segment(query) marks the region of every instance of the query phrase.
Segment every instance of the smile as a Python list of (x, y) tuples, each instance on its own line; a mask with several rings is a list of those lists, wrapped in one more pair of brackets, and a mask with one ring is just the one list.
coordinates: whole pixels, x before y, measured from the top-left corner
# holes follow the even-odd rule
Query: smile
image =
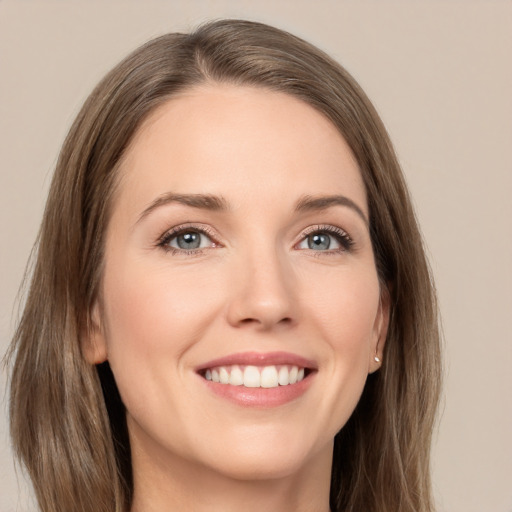
[(219, 366), (206, 369), (203, 375), (205, 379), (217, 383), (235, 386), (242, 386), (248, 388), (275, 388), (279, 386), (286, 386), (295, 384), (303, 380), (307, 372), (306, 368), (293, 365), (280, 365), (260, 366), (246, 365), (248, 366), (232, 365), (227, 366)]
[(293, 353), (280, 351), (263, 353), (255, 352), (244, 352), (229, 355), (206, 362), (194, 369), (196, 373), (209, 391), (220, 398), (225, 399), (238, 406), (262, 408), (268, 408), (280, 406), (295, 401), (305, 394), (315, 380), (315, 376), (318, 372), (318, 366), (316, 362)]

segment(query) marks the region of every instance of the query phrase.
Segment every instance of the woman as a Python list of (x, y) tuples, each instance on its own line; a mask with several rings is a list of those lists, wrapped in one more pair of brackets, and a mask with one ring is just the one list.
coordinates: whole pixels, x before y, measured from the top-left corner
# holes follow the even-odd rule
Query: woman
[(258, 23), (231, 20), (209, 23), (191, 34), (170, 34), (145, 44), (111, 71), (88, 98), (63, 145), (45, 211), (31, 287), (13, 345), (14, 362), (11, 389), (11, 430), (15, 449), (30, 473), (41, 511), (235, 510), (402, 511), (433, 511), (429, 472), (429, 447), (439, 391), (439, 342), (434, 291), (410, 200), (388, 136), (369, 100), (346, 71), (317, 49), (292, 35)]

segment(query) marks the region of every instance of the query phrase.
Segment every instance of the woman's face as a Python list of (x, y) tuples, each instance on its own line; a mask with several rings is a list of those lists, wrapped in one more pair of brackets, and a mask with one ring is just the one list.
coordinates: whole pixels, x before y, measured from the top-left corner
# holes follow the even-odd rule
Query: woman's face
[(122, 161), (119, 184), (107, 233), (101, 302), (95, 309), (96, 331), (85, 351), (90, 362), (109, 361), (126, 409), (135, 471), (139, 460), (159, 468), (189, 465), (242, 479), (290, 475), (320, 461), (331, 463), (333, 438), (354, 411), (369, 372), (378, 368), (373, 356), (380, 355), (387, 325), (387, 301), (382, 299), (368, 229), (368, 209), (363, 181), (351, 151), (335, 127), (312, 107), (290, 96), (262, 89), (214, 84), (193, 89), (160, 106), (141, 127)]

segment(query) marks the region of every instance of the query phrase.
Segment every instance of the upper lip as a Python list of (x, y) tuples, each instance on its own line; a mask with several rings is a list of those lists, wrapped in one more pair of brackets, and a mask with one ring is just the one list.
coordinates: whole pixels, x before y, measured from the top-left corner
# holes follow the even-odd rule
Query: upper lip
[(313, 361), (305, 358), (296, 354), (280, 351), (261, 353), (255, 352), (248, 352), (236, 353), (209, 361), (197, 367), (195, 371), (200, 372), (209, 368), (224, 366), (237, 365), (267, 366), (274, 365), (292, 365), (309, 369), (317, 369), (317, 364)]

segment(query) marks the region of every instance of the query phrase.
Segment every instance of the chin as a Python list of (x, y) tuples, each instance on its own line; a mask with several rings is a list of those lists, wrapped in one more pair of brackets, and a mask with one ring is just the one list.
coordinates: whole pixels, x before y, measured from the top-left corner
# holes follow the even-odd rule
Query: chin
[(301, 472), (304, 467), (309, 466), (314, 459), (326, 452), (328, 457), (332, 458), (332, 442), (327, 442), (325, 449), (319, 448), (306, 439), (304, 435), (279, 432), (260, 432), (237, 439), (232, 437), (222, 446), (219, 442), (218, 448), (210, 451), (214, 459), (212, 467), (218, 473), (237, 480), (268, 480), (285, 478)]
[(277, 480), (292, 476), (300, 472), (302, 468), (306, 465), (306, 462), (298, 457), (284, 457), (278, 458), (274, 456), (256, 455), (248, 456), (250, 455), (240, 454), (234, 460), (220, 464), (213, 468), (217, 473), (235, 480), (246, 481), (254, 481)]

